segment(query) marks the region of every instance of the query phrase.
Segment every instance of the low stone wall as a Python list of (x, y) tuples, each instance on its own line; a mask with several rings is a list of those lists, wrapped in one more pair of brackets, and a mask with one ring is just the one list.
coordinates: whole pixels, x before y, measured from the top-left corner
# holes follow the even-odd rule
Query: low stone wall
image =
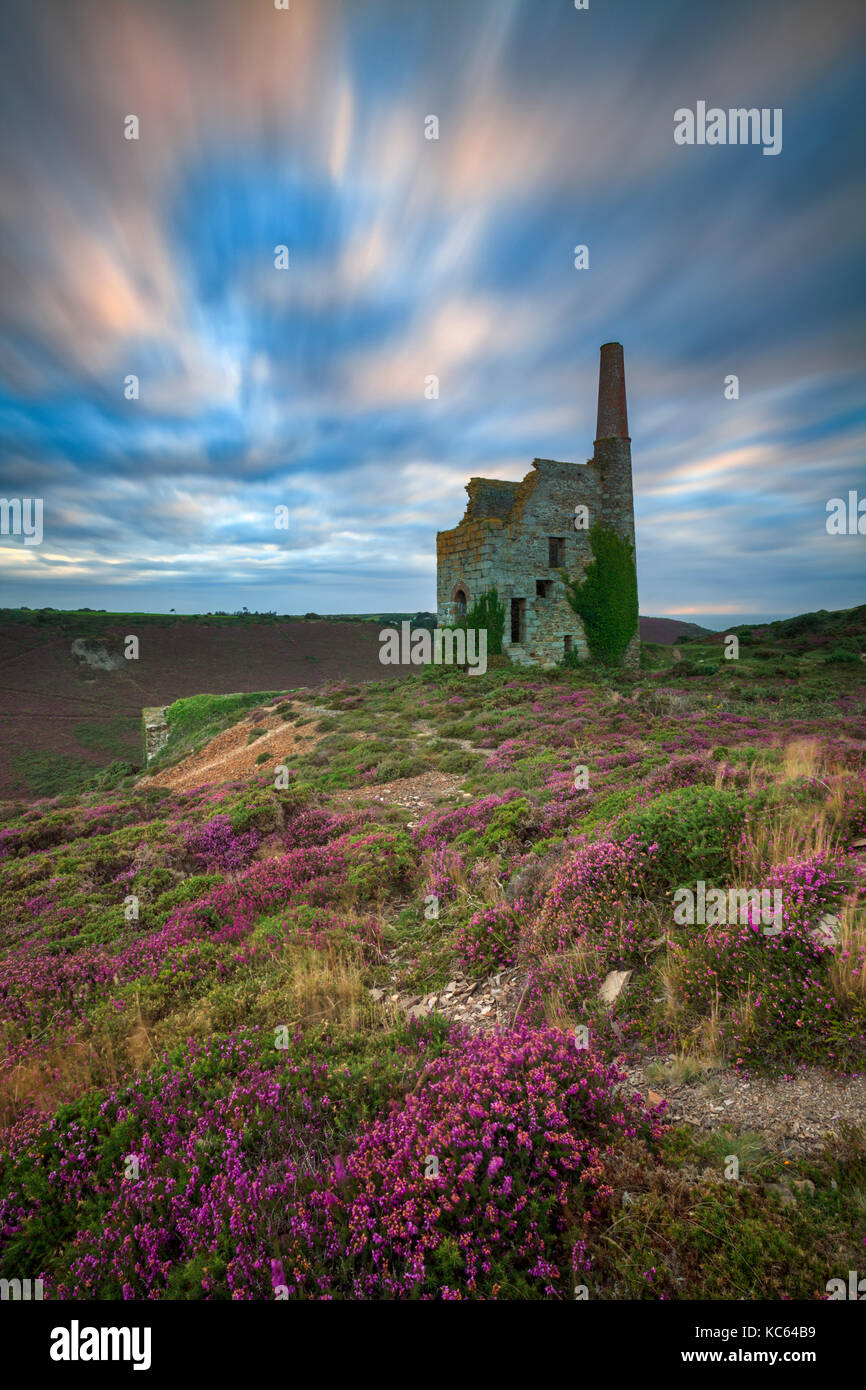
[(167, 706), (143, 708), (142, 716), (144, 762), (146, 766), (167, 743), (169, 735), (169, 728), (167, 720)]

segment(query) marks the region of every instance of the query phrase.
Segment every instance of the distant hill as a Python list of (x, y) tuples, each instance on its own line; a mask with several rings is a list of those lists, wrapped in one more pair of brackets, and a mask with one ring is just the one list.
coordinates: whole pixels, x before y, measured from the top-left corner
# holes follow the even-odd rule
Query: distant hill
[[(185, 696), (313, 687), (330, 680), (369, 681), (406, 673), (410, 668), (383, 668), (379, 660), (378, 628), (376, 624), (342, 619), (309, 621), (264, 615), (187, 616), (46, 611), (0, 610), (0, 796), (71, 793), (113, 760), (140, 763), (142, 708), (167, 704)], [(124, 658), (125, 639), (130, 633), (139, 637), (138, 659)]]
[(838, 644), (840, 648), (860, 652), (864, 651), (863, 640), (866, 636), (866, 604), (846, 610), (821, 610), (764, 624), (734, 626), (729, 629), (730, 633), (769, 645), (782, 644), (795, 651), (824, 648), (831, 644)]
[(650, 617), (641, 616), (639, 622), (640, 640), (665, 645), (673, 645), (685, 635), (692, 638), (696, 638), (711, 635), (709, 630), (696, 624), (672, 618)]
[(834, 667), (838, 681), (840, 673), (866, 662), (866, 604), (846, 610), (829, 611), (824, 610), (770, 622), (734, 625), (723, 630), (695, 635), (680, 631), (677, 646), (672, 648), (663, 638), (653, 642), (646, 639), (641, 619), (643, 640), (642, 659), (644, 669), (675, 670), (683, 677), (710, 675), (727, 656), (726, 646), (731, 637), (737, 637), (736, 663), (740, 672), (766, 676), (771, 670), (775, 676), (785, 681), (809, 682), (825, 668)]
[[(408, 619), (415, 627), (435, 624), (432, 612), (291, 617), (268, 614), (123, 614), (92, 611), (0, 609), (0, 797), (70, 794), (111, 763), (141, 764), (141, 709), (200, 694), (222, 695), (312, 687), (334, 679), (361, 682), (408, 674), (412, 667), (383, 668), (379, 660), (379, 628)], [(775, 661), (778, 675), (787, 671), (792, 679), (830, 664), (847, 670), (866, 656), (866, 607), (812, 613), (767, 624), (730, 627), (726, 631), (740, 636), (743, 666)], [(640, 635), (645, 645), (645, 670), (669, 669), (672, 657), (681, 676), (702, 675), (718, 664), (725, 635), (676, 618), (640, 617)], [(127, 635), (139, 636), (139, 658), (127, 659), (124, 652)], [(671, 649), (681, 642), (687, 645), (675, 658)]]

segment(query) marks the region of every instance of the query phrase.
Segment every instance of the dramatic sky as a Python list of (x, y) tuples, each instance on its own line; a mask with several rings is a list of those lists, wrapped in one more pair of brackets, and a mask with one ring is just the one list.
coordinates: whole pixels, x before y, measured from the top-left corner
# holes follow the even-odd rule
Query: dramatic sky
[[(827, 499), (866, 489), (866, 180), (866, 12), (860, 0), (591, 0), (587, 12), (561, 0), (292, 0), (287, 12), (264, 0), (5, 0), (0, 27), (0, 304), (0, 497), (44, 498), (44, 542), (0, 537), (0, 605), (168, 610), (368, 611), (435, 607), (435, 532), (458, 523), (470, 475), (520, 479), (536, 455), (585, 462), (593, 446), (599, 344), (624, 343), (634, 466), (641, 612), (727, 622), (863, 602), (866, 538), (826, 534)], [(696, 105), (783, 108), (783, 152), (766, 157), (758, 146), (676, 146), (674, 109)], [(589, 245), (590, 269), (573, 268), (575, 245)], [(275, 506), (289, 507), (289, 531), (274, 529)], [(127, 375), (140, 377), (140, 399), (124, 399)], [(140, 139), (124, 139), (124, 118), (139, 117)], [(724, 399), (727, 375), (739, 376), (740, 399)], [(439, 140), (424, 139), (426, 116), (438, 116)], [(425, 377), (437, 375), (440, 398), (425, 399)], [(278, 245), (289, 246), (289, 270), (274, 265)]]

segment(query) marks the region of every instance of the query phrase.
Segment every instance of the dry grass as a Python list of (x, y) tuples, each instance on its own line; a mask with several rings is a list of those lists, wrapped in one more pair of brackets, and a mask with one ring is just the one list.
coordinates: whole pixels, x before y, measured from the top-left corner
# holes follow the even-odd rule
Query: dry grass
[(682, 956), (668, 951), (665, 960), (659, 965), (659, 978), (663, 993), (666, 1016), (674, 1026), (678, 1025), (682, 1017), (683, 1009), (682, 975), (684, 964)]
[(737, 886), (754, 885), (768, 868), (794, 858), (834, 852), (838, 843), (838, 827), (842, 820), (846, 786), (850, 787), (850, 779), (843, 768), (827, 760), (820, 741), (816, 739), (793, 740), (785, 746), (777, 777), (778, 784), (807, 781), (813, 783), (818, 792), (825, 792), (820, 803), (802, 806), (790, 805), (775, 810), (751, 826), (749, 837), (739, 850)]
[(275, 957), (258, 963), (232, 981), (230, 988), (187, 1002), (169, 1014), (154, 1019), (144, 1016), (137, 1000), (125, 1013), (112, 1018), (112, 1028), (102, 1027), (86, 1041), (54, 1047), (50, 1052), (10, 1070), (0, 1080), (0, 1124), (11, 1124), (28, 1108), (44, 1115), (90, 1089), (119, 1084), (122, 1079), (150, 1066), (163, 1052), (193, 1039), (203, 1041), (245, 1024), (257, 1024), (268, 1030), (328, 1024), (343, 1031), (387, 1025), (380, 1009), (377, 1015), (363, 982), (360, 949), (352, 942), (340, 942), (321, 951), (305, 946), (291, 944)]
[(838, 944), (835, 948), (833, 961), (830, 967), (830, 981), (836, 998), (843, 1004), (856, 1004), (866, 1002), (866, 911), (852, 900), (846, 903), (839, 915), (841, 924)]
[(581, 981), (597, 969), (596, 953), (591, 946), (581, 944), (568, 951), (552, 953), (544, 958), (543, 965), (554, 972), (556, 978), (544, 1003), (544, 1017), (547, 1024), (567, 1031), (572, 1029), (580, 1022), (585, 1022), (584, 1016), (578, 1017), (573, 1008), (566, 1003), (565, 999), (583, 991)]
[[(845, 816), (846, 794), (850, 794), (850, 772), (829, 758), (820, 738), (804, 738), (789, 741), (782, 749), (780, 762), (771, 772), (764, 762), (754, 761), (749, 768), (748, 789), (753, 792), (765, 787), (769, 776), (780, 786), (800, 782), (813, 783), (818, 801), (804, 806), (788, 805), (767, 813), (761, 820), (753, 823), (747, 840), (740, 848), (738, 856), (738, 875), (732, 887), (753, 886), (769, 868), (796, 856), (806, 856), (835, 851), (838, 841), (838, 830)], [(725, 786), (728, 764), (720, 764), (715, 777), (716, 788)]]
[(661, 1062), (651, 1063), (646, 1069), (645, 1074), (648, 1081), (653, 1083), (670, 1085), (683, 1084), (703, 1077), (719, 1066), (719, 1058), (702, 1056), (688, 1049), (680, 1049), (676, 1055)]
[(342, 1027), (354, 1030), (360, 1026), (369, 1007), (369, 997), (362, 983), (360, 965), (344, 952), (331, 949), (320, 951), (306, 949), (295, 954), (287, 996), (276, 996), (285, 999), (287, 1012), (294, 1021), (306, 1024), (324, 1021), (339, 1023)]
[(0, 1125), (12, 1125), (26, 1110), (41, 1115), (50, 1114), (61, 1104), (95, 1086), (100, 1086), (112, 1078), (113, 1060), (99, 1058), (93, 1048), (83, 1043), (61, 1044), (39, 1058), (19, 1065), (0, 1078)]
[(669, 953), (659, 970), (659, 976), (662, 987), (666, 1015), (677, 1036), (682, 1039), (679, 1057), (692, 1059), (690, 1064), (703, 1071), (714, 1069), (723, 1065), (724, 1051), (721, 1035), (721, 1011), (719, 994), (716, 990), (709, 1014), (692, 1025), (684, 1018), (684, 993), (682, 989), (682, 974), (686, 963), (683, 957)]
[(464, 868), (458, 867), (454, 879), (457, 889), (457, 898), (464, 901), (468, 910), (477, 911), (490, 906), (499, 905), (505, 902), (505, 892), (502, 880), (504, 874), (502, 860), (498, 855), (486, 860), (479, 860), (475, 862), (471, 885)]
[(822, 745), (817, 738), (804, 738), (790, 742), (784, 747), (782, 767), (779, 776), (779, 781), (790, 781), (802, 778), (818, 780), (822, 766)]
[(722, 1037), (720, 998), (716, 989), (709, 1015), (699, 1022), (697, 1036), (699, 1040), (698, 1049), (701, 1055), (721, 1059), (724, 1055)]
[(182, 1012), (163, 1021), (153, 1030), (154, 1043), (158, 1051), (170, 1040), (192, 1036), (207, 1037), (216, 1032), (228, 1031), (242, 1024), (256, 1023), (267, 1029), (298, 1026), (307, 1027), (326, 1023), (353, 1031), (370, 1021), (371, 1005), (368, 993), (362, 982), (362, 969), (357, 951), (352, 946), (339, 944), (321, 951), (305, 946), (289, 946), (267, 964), (265, 971), (253, 970), (228, 993), (204, 997)]

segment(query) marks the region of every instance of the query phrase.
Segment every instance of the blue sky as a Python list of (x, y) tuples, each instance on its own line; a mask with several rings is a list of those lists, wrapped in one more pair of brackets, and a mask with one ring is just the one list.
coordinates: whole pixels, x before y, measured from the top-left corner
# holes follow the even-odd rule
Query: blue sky
[[(44, 543), (0, 536), (0, 603), (163, 610), (368, 611), (435, 607), (435, 532), (458, 523), (470, 475), (522, 478), (535, 455), (584, 462), (592, 453), (599, 344), (624, 343), (635, 483), (641, 612), (691, 615), (714, 625), (862, 602), (866, 537), (826, 534), (826, 501), (866, 487), (866, 229), (863, 5), (842, 0), (737, 0), (719, 7), (672, 0), (592, 0), (586, 12), (563, 0), (292, 0), (287, 12), (259, 0), (120, 0), (37, 5), (7, 0), (0, 23), (3, 147), (0, 157), (0, 496), (44, 498)], [(673, 111), (697, 104), (783, 109), (783, 149), (774, 157), (755, 146), (676, 146)], [(590, 269), (574, 270), (574, 245), (589, 245)], [(139, 116), (140, 139), (123, 139), (126, 115)], [(275, 506), (289, 507), (289, 531), (274, 529)], [(725, 400), (724, 378), (739, 376), (740, 399)], [(290, 269), (274, 268), (275, 246), (289, 246)], [(140, 399), (123, 398), (127, 375), (139, 376)], [(439, 140), (423, 138), (428, 115), (439, 117)], [(424, 396), (428, 375), (440, 380), (439, 399)]]

